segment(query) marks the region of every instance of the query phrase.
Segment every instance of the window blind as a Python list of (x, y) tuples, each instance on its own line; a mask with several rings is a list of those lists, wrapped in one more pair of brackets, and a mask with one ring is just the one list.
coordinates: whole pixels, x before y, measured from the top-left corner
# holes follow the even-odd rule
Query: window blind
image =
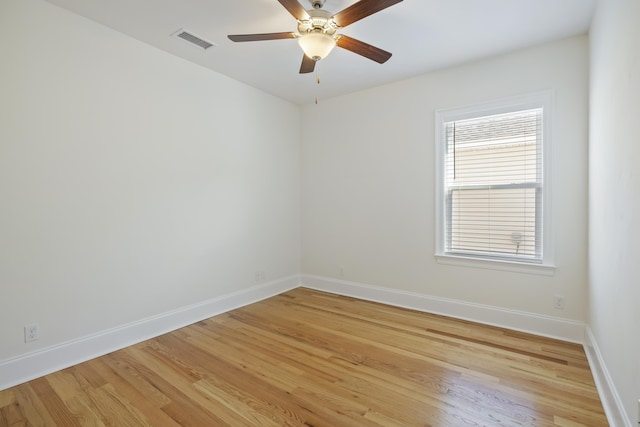
[(519, 261), (542, 262), (542, 193), (543, 189), (542, 148), (542, 108), (527, 110), (468, 119), (445, 122), (445, 142), (444, 177), (446, 194), (445, 253), (511, 259), (515, 258)]

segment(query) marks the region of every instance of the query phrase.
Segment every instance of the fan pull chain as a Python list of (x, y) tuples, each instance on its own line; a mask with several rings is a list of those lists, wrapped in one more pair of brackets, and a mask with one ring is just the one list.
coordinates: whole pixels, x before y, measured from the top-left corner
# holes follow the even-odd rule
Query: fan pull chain
[[(316, 71), (316, 79), (317, 85), (320, 85), (320, 78), (318, 74), (317, 73)], [(316, 96), (315, 101), (316, 106), (318, 103), (318, 96)]]

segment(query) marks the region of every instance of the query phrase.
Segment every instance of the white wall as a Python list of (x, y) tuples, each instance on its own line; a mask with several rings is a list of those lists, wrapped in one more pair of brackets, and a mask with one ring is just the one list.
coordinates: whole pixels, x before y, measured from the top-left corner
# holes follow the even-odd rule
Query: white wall
[(640, 395), (640, 222), (640, 86), (640, 4), (637, 0), (600, 0), (590, 35), (591, 57), (590, 106), (589, 253), (590, 309), (589, 324), (630, 423), (637, 423), (637, 401)]
[[(0, 11), (0, 361), (253, 286), (255, 269), (266, 271), (267, 281), (300, 273), (300, 108), (160, 51), (40, 0), (1, 0)], [(40, 341), (23, 343), (23, 325), (33, 322), (40, 322)]]
[[(588, 38), (581, 36), (474, 63), (427, 74), (415, 78), (305, 107), (303, 111), (303, 138), (302, 161), (303, 191), (303, 273), (428, 295), (557, 317), (583, 322), (587, 317), (587, 166)], [(434, 112), (438, 109), (465, 106), (548, 89), (555, 90), (552, 149), (554, 165), (552, 186), (553, 198), (553, 225), (557, 269), (553, 277), (437, 264), (435, 259), (434, 190)], [(553, 309), (555, 294), (566, 296), (566, 310)]]

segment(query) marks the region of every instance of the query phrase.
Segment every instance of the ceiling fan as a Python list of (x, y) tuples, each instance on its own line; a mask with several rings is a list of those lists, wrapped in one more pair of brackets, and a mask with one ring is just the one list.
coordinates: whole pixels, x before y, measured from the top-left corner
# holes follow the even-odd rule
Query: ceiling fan
[(336, 45), (345, 49), (382, 64), (390, 58), (392, 54), (381, 49), (345, 35), (337, 34), (338, 30), (404, 0), (361, 0), (335, 14), (322, 9), (326, 0), (309, 0), (312, 6), (312, 10), (305, 10), (298, 0), (278, 0), (298, 22), (298, 32), (286, 32), (255, 34), (229, 35), (229, 39), (235, 42), (245, 42), (296, 38), (304, 53), (301, 66), (300, 73), (309, 73), (314, 71), (316, 62), (326, 57)]

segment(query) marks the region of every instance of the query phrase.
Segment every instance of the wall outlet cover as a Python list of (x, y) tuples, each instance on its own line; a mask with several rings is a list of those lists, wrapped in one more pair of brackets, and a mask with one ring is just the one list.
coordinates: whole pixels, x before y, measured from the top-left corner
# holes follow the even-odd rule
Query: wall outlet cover
[(35, 341), (39, 339), (39, 325), (37, 324), (31, 324), (29, 325), (25, 325), (24, 330), (24, 335), (25, 343)]

